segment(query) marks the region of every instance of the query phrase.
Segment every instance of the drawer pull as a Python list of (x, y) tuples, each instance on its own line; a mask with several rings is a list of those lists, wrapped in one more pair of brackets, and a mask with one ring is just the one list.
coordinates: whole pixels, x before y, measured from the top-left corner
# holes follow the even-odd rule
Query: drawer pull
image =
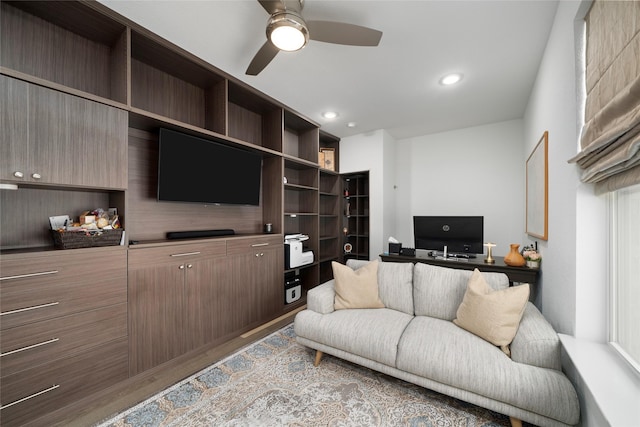
[(20, 275), (10, 276), (0, 277), (0, 281), (5, 280), (17, 279), (22, 278), (34, 277), (38, 276), (54, 274), (58, 273), (58, 270), (51, 270), (53, 271), (48, 271), (35, 273), (31, 273)]
[(257, 244), (252, 244), (251, 247), (258, 247), (267, 246), (270, 244), (268, 243), (259, 243)]
[(184, 256), (197, 255), (201, 253), (200, 251), (195, 251), (197, 252), (180, 253), (176, 254), (172, 254), (169, 256), (174, 257), (180, 257)]
[(0, 313), (0, 317), (1, 316), (12, 314), (15, 314), (21, 312), (33, 310), (54, 306), (59, 304), (59, 302), (51, 302), (53, 303), (48, 303), (35, 306), (27, 307), (19, 309), (9, 311)]
[(59, 341), (59, 338), (52, 338), (52, 339), (35, 344), (27, 346), (10, 351), (4, 353), (0, 353), (0, 357), (8, 356), (9, 355), (20, 352), (39, 347), (48, 344), (53, 343)]
[(5, 409), (14, 405), (18, 404), (46, 393), (54, 390), (60, 387), (61, 386), (56, 384), (46, 389), (42, 390), (24, 398), (15, 401), (7, 404), (0, 407), (0, 410)]

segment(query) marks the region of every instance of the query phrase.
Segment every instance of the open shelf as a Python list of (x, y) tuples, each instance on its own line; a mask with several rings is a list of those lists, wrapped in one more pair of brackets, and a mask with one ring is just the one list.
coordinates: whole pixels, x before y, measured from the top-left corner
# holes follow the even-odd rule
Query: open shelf
[(319, 126), (306, 120), (292, 112), (285, 110), (284, 118), (283, 153), (284, 154), (311, 162), (317, 166), (319, 141)]
[(189, 59), (161, 43), (135, 31), (131, 31), (131, 106), (165, 117), (225, 135), (226, 131), (226, 114), (227, 80), (204, 66)]
[(348, 243), (353, 247), (350, 253), (344, 252), (343, 256), (345, 263), (347, 259), (358, 259), (369, 260), (369, 177), (368, 172), (359, 172), (355, 173), (342, 175), (343, 184), (342, 199), (343, 209), (342, 214), (343, 236), (343, 241), (345, 245)]
[(127, 105), (127, 27), (110, 19), (81, 3), (75, 2), (29, 1), (16, 1), (14, 2), (2, 2), (0, 13), (0, 65), (11, 70)]
[(229, 81), (228, 96), (228, 136), (240, 140), (280, 152), (282, 152), (283, 110), (251, 90)]
[[(339, 153), (339, 145), (340, 139), (321, 130), (320, 129), (319, 136), (319, 150), (325, 149), (329, 149), (334, 150), (335, 153)], [(333, 172), (337, 174), (339, 170), (339, 156), (335, 154), (334, 158), (334, 169), (333, 171), (326, 169), (320, 169), (324, 172), (330, 173)]]

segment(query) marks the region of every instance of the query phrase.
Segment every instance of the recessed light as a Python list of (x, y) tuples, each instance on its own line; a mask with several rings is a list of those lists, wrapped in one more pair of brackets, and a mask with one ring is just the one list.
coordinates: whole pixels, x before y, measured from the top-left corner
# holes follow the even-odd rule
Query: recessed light
[(440, 84), (445, 85), (452, 85), (459, 82), (462, 79), (463, 75), (459, 73), (453, 73), (444, 76), (439, 80)]
[(354, 122), (348, 122), (346, 126), (350, 128), (354, 128), (358, 125)]
[(323, 117), (327, 119), (333, 119), (337, 118), (339, 114), (336, 112), (332, 111), (322, 112), (322, 117)]

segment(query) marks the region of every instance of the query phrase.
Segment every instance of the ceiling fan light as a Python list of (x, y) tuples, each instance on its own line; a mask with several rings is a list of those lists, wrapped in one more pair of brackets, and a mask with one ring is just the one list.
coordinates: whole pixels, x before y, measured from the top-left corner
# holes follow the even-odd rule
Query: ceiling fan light
[(305, 46), (308, 40), (308, 31), (305, 22), (301, 17), (289, 12), (285, 12), (274, 16), (270, 18), (267, 28), (267, 38), (279, 49), (285, 51), (295, 51), (300, 49)]
[(447, 86), (447, 85), (451, 85), (457, 83), (462, 79), (463, 75), (459, 73), (454, 73), (446, 75), (440, 79), (440, 84)]
[(334, 119), (338, 117), (339, 115), (337, 112), (333, 111), (327, 111), (322, 113), (322, 117), (323, 117), (327, 119)]

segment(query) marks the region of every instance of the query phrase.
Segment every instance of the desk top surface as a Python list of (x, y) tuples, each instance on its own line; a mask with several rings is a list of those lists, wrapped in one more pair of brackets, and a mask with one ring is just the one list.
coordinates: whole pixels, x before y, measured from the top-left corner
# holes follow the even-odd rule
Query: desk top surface
[(486, 256), (480, 255), (475, 258), (449, 258), (445, 259), (424, 254), (417, 253), (416, 256), (412, 256), (389, 254), (380, 254), (380, 258), (384, 261), (393, 262), (419, 262), (446, 267), (470, 270), (477, 268), (482, 271), (490, 271), (506, 273), (512, 281), (536, 281), (540, 268), (532, 268), (525, 266), (520, 267), (510, 266), (504, 263), (504, 257), (493, 257), (496, 263), (490, 264), (484, 262)]

